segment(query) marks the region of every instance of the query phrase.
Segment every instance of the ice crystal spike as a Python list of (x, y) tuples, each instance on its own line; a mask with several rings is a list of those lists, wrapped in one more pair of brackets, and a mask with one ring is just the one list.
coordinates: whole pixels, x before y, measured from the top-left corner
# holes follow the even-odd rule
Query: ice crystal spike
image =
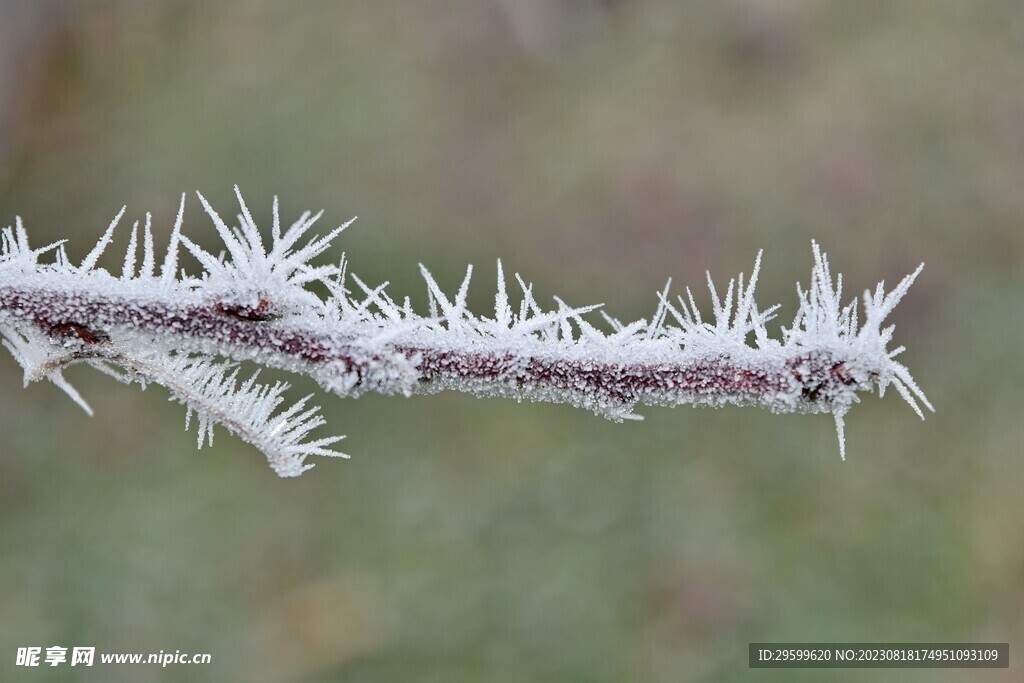
[[(635, 405), (758, 406), (774, 412), (832, 413), (843, 457), (845, 417), (861, 393), (893, 387), (920, 416), (933, 408), (906, 368), (894, 359), (904, 348), (889, 349), (894, 327), (883, 325), (921, 271), (920, 266), (888, 294), (881, 284), (863, 294), (863, 323), (859, 323), (857, 301), (842, 305), (842, 275), (833, 276), (827, 256), (812, 242), (814, 261), (808, 288), (797, 285), (798, 309), (791, 324), (773, 338), (768, 329), (780, 306), (760, 307), (754, 298), (763, 256), (758, 254), (749, 278), (741, 273), (721, 290), (707, 274), (711, 316), (705, 319), (689, 287), (685, 297), (670, 297), (671, 280), (659, 293), (653, 317), (624, 324), (596, 306), (573, 307), (555, 296), (551, 310), (542, 309), (531, 285), (515, 274), (522, 296), (514, 303), (499, 260), (493, 318), (474, 315), (467, 307), (472, 267), (451, 296), (422, 265), (429, 301), (429, 315), (414, 313), (407, 297), (400, 306), (386, 291), (387, 282), (373, 287), (349, 272), (344, 256), (336, 265), (312, 265), (351, 220), (321, 237), (308, 235), (322, 214), (304, 213), (288, 227), (282, 227), (276, 196), (268, 241), (236, 186), (238, 225), (232, 228), (202, 195), (198, 196), (226, 250), (216, 256), (182, 234), (185, 200), (183, 195), (167, 252), (157, 273), (150, 216), (133, 224), (118, 277), (97, 266), (126, 211), (122, 208), (85, 259), (77, 267), (69, 262), (60, 242), (33, 251), (20, 219), (0, 233), (0, 331), (5, 346), (24, 369), (26, 382), (49, 378), (88, 412), (88, 405), (62, 376), (63, 368), (83, 361), (125, 382), (160, 383), (198, 419), (198, 443), (209, 442), (216, 423), (260, 449), (278, 474), (291, 477), (309, 469), (308, 456), (343, 455), (329, 448), (342, 437), (308, 438), (324, 422), (307, 397), (280, 411), (287, 385), (238, 380), (240, 361), (307, 375), (329, 391), (352, 398), (368, 391), (406, 395), (451, 389), (476, 394), (572, 404), (613, 420), (637, 419)], [(178, 270), (181, 246), (203, 267), (198, 277)], [(605, 332), (587, 318), (596, 309), (610, 330)], [(55, 249), (54, 262), (42, 263), (39, 258)]]

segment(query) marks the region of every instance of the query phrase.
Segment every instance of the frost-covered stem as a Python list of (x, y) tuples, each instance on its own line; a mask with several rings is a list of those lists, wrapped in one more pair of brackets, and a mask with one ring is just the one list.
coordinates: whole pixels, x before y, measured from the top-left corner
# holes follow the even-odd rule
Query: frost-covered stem
[[(881, 284), (863, 298), (864, 322), (859, 324), (857, 303), (841, 306), (842, 279), (831, 275), (826, 257), (814, 245), (815, 263), (809, 289), (798, 289), (800, 306), (792, 325), (774, 340), (766, 329), (778, 306), (761, 311), (753, 299), (761, 257), (745, 285), (743, 275), (730, 282), (723, 298), (708, 277), (714, 320), (704, 321), (690, 291), (673, 303), (664, 289), (652, 319), (625, 324), (604, 316), (612, 331), (602, 332), (582, 317), (598, 307), (572, 308), (555, 297), (555, 310), (541, 310), (530, 286), (516, 275), (523, 296), (516, 312), (511, 306), (500, 261), (493, 318), (474, 315), (466, 307), (471, 267), (453, 299), (445, 295), (427, 270), (422, 269), (430, 298), (430, 315), (415, 314), (407, 298), (400, 306), (380, 287), (372, 288), (350, 275), (363, 297), (354, 297), (346, 285), (347, 265), (315, 266), (308, 264), (344, 226), (299, 248), (297, 243), (317, 219), (306, 213), (286, 231), (281, 229), (275, 200), (271, 248), (267, 250), (240, 194), (239, 228), (230, 229), (199, 195), (232, 258), (215, 257), (180, 234), (181, 210), (161, 272), (157, 274), (148, 217), (144, 229), (142, 266), (137, 273), (138, 222), (133, 230), (120, 278), (96, 267), (121, 213), (80, 266), (69, 265), (61, 244), (30, 250), (23, 227), (4, 230), (0, 267), (0, 333), (26, 372), (26, 381), (48, 377), (88, 409), (60, 372), (68, 365), (85, 362), (126, 381), (159, 382), (200, 417), (200, 443), (216, 421), (261, 449), (282, 476), (302, 473), (306, 456), (338, 454), (325, 448), (338, 439), (302, 440), (321, 420), (315, 409), (303, 410), (305, 399), (276, 415), (284, 385), (256, 385), (255, 377), (236, 387), (234, 363), (245, 361), (307, 375), (337, 395), (429, 393), (449, 389), (481, 395), (569, 403), (616, 421), (635, 418), (634, 405), (755, 405), (776, 412), (828, 412), (834, 414), (843, 453), (843, 418), (860, 393), (893, 385), (920, 416), (919, 402), (932, 408), (904, 366), (892, 359), (903, 349), (886, 350), (893, 330), (881, 324), (910, 287), (920, 268), (886, 294)], [(176, 274), (179, 245), (183, 245), (205, 268), (201, 278)], [(305, 287), (318, 281), (330, 294), (322, 299)], [(57, 248), (56, 263), (39, 264), (39, 255)]]
[(292, 324), (246, 319), (216, 303), (182, 305), (173, 301), (109, 299), (88, 293), (23, 287), (0, 287), (0, 310), (14, 318), (31, 323), (50, 338), (77, 343), (79, 359), (98, 357), (120, 362), (121, 358), (106, 355), (107, 329), (122, 327), (201, 347), (205, 341), (236, 358), (250, 358), (268, 366), (293, 369), (296, 362), (356, 375), (351, 391), (393, 391), (377, 382), (365, 385), (362, 378), (381, 375), (381, 365), (396, 354), (409, 362), (416, 381), (403, 384), (411, 392), (433, 391), (438, 387), (467, 390), (488, 385), (493, 393), (529, 392), (538, 396), (547, 391), (575, 394), (574, 404), (600, 397), (617, 404), (645, 403), (657, 405), (731, 403), (791, 410), (791, 398), (805, 399), (809, 407), (855, 382), (844, 370), (844, 362), (829, 351), (803, 348), (772, 358), (770, 363), (756, 358), (734, 359), (727, 355), (714, 353), (695, 358), (681, 351), (679, 360), (654, 363), (617, 363), (585, 358), (572, 359), (525, 356), (515, 351), (456, 351), (417, 344), (384, 343), (387, 353), (368, 355), (365, 350), (373, 341), (373, 334), (364, 339), (352, 334), (328, 335)]

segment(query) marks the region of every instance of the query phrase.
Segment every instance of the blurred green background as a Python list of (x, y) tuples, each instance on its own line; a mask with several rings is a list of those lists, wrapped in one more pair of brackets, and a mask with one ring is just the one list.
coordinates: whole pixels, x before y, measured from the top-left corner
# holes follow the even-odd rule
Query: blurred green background
[[(360, 220), (339, 240), (359, 276), (426, 303), (416, 264), (424, 262), (450, 288), (470, 261), (478, 266), (474, 302), (483, 309), (493, 300), (494, 259), (575, 305), (601, 302), (623, 320), (649, 315), (665, 279), (700, 286), (705, 267), (721, 278), (750, 267), (758, 248), (765, 248), (760, 302), (782, 301), (782, 323), (795, 311), (794, 282), (809, 277), (811, 238), (821, 241), (854, 293), (928, 264), (894, 318), (905, 361), (938, 410), (924, 424), (894, 395), (870, 397), (848, 417), (848, 461), (841, 462), (828, 416), (774, 416), (755, 410), (645, 409), (646, 422), (616, 425), (570, 408), (459, 396), (321, 398), (331, 428), (346, 434), (351, 461), (326, 461), (298, 480), (278, 480), (256, 451), (223, 432), (202, 452), (159, 386), (140, 393), (84, 368), (69, 373), (98, 414), (90, 419), (52, 385), (21, 386), (20, 369), (6, 353), (0, 363), (0, 679), (130, 681), (1012, 681), (1021, 671), (750, 671), (745, 657), (749, 641), (1010, 641), (1012, 661), (1024, 657), (1024, 497), (1021, 455), (1024, 210), (1024, 3), (1008, 0), (827, 1), (823, 0), (432, 0), (428, 2), (0, 0), (0, 225), (22, 215), (37, 246), (67, 236), (71, 257), (80, 259), (124, 202), (133, 218), (153, 211), (159, 242), (167, 238), (181, 191), (199, 189), (232, 216), (231, 185), (240, 184), (258, 220), (266, 221), (276, 192), (287, 215), (325, 207), (324, 231), (358, 213)], [(100, 651), (210, 651), (212, 666), (15, 669), (16, 646), (95, 645)], [(209, 246), (216, 236), (193, 198), (186, 210), (186, 232)], [(315, 387), (299, 378), (293, 396)]]

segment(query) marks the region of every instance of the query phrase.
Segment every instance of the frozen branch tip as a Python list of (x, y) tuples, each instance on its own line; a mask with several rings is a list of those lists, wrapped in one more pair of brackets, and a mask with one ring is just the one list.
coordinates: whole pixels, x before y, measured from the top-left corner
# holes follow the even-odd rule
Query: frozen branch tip
[[(186, 407), (186, 428), (196, 415), (199, 445), (211, 442), (216, 423), (261, 450), (279, 476), (295, 476), (312, 467), (309, 456), (347, 456), (332, 448), (343, 436), (309, 438), (325, 421), (307, 397), (284, 407), (286, 383), (258, 383), (258, 372), (240, 381), (241, 361), (309, 376), (325, 390), (347, 398), (367, 392), (408, 395), (449, 389), (475, 394), (571, 404), (612, 420), (642, 419), (633, 412), (636, 405), (759, 406), (775, 413), (832, 413), (842, 456), (845, 460), (844, 418), (861, 393), (893, 387), (923, 420), (923, 409), (934, 410), (906, 367), (895, 360), (905, 347), (889, 349), (894, 326), (882, 326), (922, 270), (923, 264), (886, 294), (883, 283), (863, 294), (861, 323), (857, 300), (842, 305), (842, 275), (832, 276), (827, 256), (812, 242), (814, 263), (808, 288), (797, 287), (799, 306), (792, 323), (773, 337), (767, 331), (780, 306), (760, 309), (754, 298), (762, 259), (759, 252), (750, 275), (730, 280), (722, 296), (708, 274), (711, 315), (704, 318), (691, 291), (671, 299), (666, 284), (651, 318), (623, 324), (596, 306), (571, 307), (555, 296), (553, 307), (544, 310), (536, 300), (532, 286), (515, 274), (519, 296), (514, 304), (499, 260), (494, 311), (483, 317), (466, 309), (472, 266), (454, 295), (445, 294), (427, 269), (420, 265), (430, 301), (426, 316), (413, 310), (408, 297), (399, 303), (381, 286), (369, 286), (350, 272), (344, 255), (336, 265), (313, 265), (351, 221), (320, 237), (309, 233), (322, 214), (305, 213), (283, 229), (276, 197), (267, 245), (237, 187), (237, 227), (230, 227), (200, 193), (199, 198), (226, 250), (215, 256), (181, 234), (186, 199), (183, 195), (166, 254), (157, 268), (150, 216), (134, 223), (119, 276), (97, 266), (125, 212), (123, 207), (80, 265), (70, 263), (62, 241), (33, 250), (20, 219), (2, 231), (0, 250), (0, 335), (24, 371), (25, 382), (50, 379), (91, 415), (90, 407), (62, 375), (66, 367), (83, 362), (126, 383), (159, 384)], [(202, 266), (199, 276), (188, 275), (177, 263), (182, 247)], [(595, 310), (604, 319), (601, 327), (590, 321)]]

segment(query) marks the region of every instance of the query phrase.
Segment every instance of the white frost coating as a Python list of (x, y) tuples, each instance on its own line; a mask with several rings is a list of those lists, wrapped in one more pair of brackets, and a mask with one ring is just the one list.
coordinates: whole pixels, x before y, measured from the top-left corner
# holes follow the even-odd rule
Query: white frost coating
[[(797, 286), (799, 307), (792, 324), (773, 339), (766, 328), (780, 306), (760, 310), (754, 296), (762, 258), (760, 252), (748, 281), (741, 273), (721, 294), (707, 274), (713, 315), (705, 321), (690, 290), (672, 301), (667, 283), (652, 317), (625, 324), (600, 311), (610, 330), (600, 330), (583, 317), (600, 306), (574, 308), (556, 297), (553, 310), (541, 309), (529, 284), (515, 274), (522, 295), (517, 305), (510, 300), (500, 260), (493, 317), (474, 316), (466, 307), (472, 266), (452, 298), (421, 265), (429, 296), (429, 316), (422, 316), (388, 296), (385, 283), (373, 288), (349, 272), (344, 257), (335, 265), (310, 265), (352, 221), (321, 237), (305, 237), (320, 216), (306, 213), (283, 231), (275, 197), (269, 250), (238, 190), (238, 227), (232, 228), (198, 195), (227, 250), (217, 257), (182, 235), (184, 195), (163, 264), (157, 272), (150, 218), (147, 213), (141, 236), (142, 264), (138, 267), (139, 223), (134, 224), (118, 277), (97, 266), (125, 210), (121, 210), (80, 266), (71, 265), (60, 242), (33, 251), (20, 221), (3, 231), (0, 258), (0, 333), (25, 372), (25, 381), (49, 378), (88, 411), (88, 406), (62, 376), (63, 367), (84, 361), (123, 380), (160, 383), (199, 417), (199, 441), (212, 439), (212, 425), (218, 422), (264, 452), (277, 473), (291, 477), (312, 466), (304, 461), (309, 455), (341, 455), (328, 449), (339, 437), (302, 441), (323, 421), (304, 399), (277, 415), (285, 385), (261, 386), (252, 378), (238, 385), (236, 361), (247, 361), (308, 375), (339, 396), (357, 396), (366, 391), (405, 395), (452, 389), (481, 395), (569, 403), (613, 420), (636, 419), (635, 405), (755, 405), (777, 412), (831, 412), (835, 418), (841, 453), (845, 458), (844, 418), (860, 392), (893, 386), (923, 419), (922, 406), (934, 410), (905, 367), (893, 359), (903, 348), (888, 350), (894, 328), (881, 326), (921, 271), (921, 266), (886, 295), (881, 284), (863, 297), (864, 324), (859, 324), (857, 302), (842, 305), (842, 276), (832, 277), (827, 257), (813, 244), (815, 262), (807, 290)], [(204, 267), (198, 278), (178, 271), (179, 244)], [(323, 298), (307, 287), (313, 282), (329, 293)], [(39, 257), (56, 249), (53, 263), (41, 263)]]
[(117, 343), (104, 353), (103, 360), (117, 363), (126, 369), (126, 373), (111, 372), (109, 367), (93, 360), (94, 366), (126, 383), (136, 381), (144, 387), (150, 380), (168, 388), (173, 398), (186, 405), (186, 430), (193, 412), (198, 416), (198, 448), (205, 442), (212, 445), (214, 424), (220, 424), (266, 454), (269, 464), (282, 477), (296, 476), (314, 466), (304, 461), (310, 455), (350, 457), (326, 448), (345, 437), (337, 436), (303, 442), (309, 432), (325, 423), (316, 406), (303, 410), (312, 395), (307, 396), (281, 412), (275, 413), (283, 401), (282, 395), (289, 385), (280, 382), (270, 385), (257, 384), (258, 371), (239, 385), (237, 379), (239, 369), (235, 363), (213, 361), (206, 357), (179, 353), (155, 345), (142, 352), (138, 351), (148, 340), (142, 339), (119, 348)]
[(24, 385), (42, 379), (48, 379), (65, 393), (89, 415), (93, 416), (93, 410), (74, 387), (67, 382), (62, 373), (63, 367), (73, 362), (73, 356), (59, 348), (52, 348), (45, 336), (29, 328), (24, 334), (13, 326), (0, 328), (0, 333), (4, 338), (3, 345), (8, 349), (24, 371)]

